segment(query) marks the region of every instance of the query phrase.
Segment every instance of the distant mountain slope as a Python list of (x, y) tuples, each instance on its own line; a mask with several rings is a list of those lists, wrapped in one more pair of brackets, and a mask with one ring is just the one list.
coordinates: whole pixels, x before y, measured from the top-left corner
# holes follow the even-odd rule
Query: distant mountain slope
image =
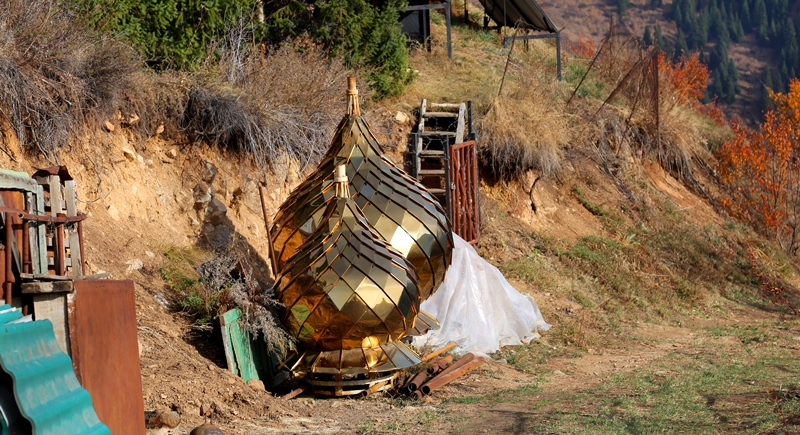
[[(569, 40), (587, 38), (598, 42), (608, 33), (611, 18), (641, 38), (648, 26), (655, 39), (656, 28), (660, 29), (663, 38), (661, 46), (674, 51), (678, 46), (693, 52), (700, 46), (704, 54), (704, 61), (712, 66), (712, 80), (709, 87), (710, 97), (716, 93), (728, 116), (736, 115), (749, 124), (754, 126), (760, 117), (764, 104), (763, 82), (777, 90), (784, 90), (788, 83), (788, 78), (800, 74), (800, 64), (796, 69), (792, 65), (800, 63), (800, 56), (780, 50), (785, 46), (783, 34), (788, 32), (786, 23), (796, 21), (798, 6), (791, 3), (781, 4), (786, 0), (766, 0), (767, 10), (786, 8), (782, 18), (769, 17), (767, 35), (761, 34), (758, 27), (750, 24), (756, 18), (739, 19), (740, 9), (746, 4), (765, 0), (720, 0), (692, 2), (688, 8), (695, 7), (694, 18), (684, 12), (680, 12), (682, 24), (680, 31), (675, 19), (673, 1), (663, 1), (660, 6), (654, 6), (659, 2), (654, 0), (540, 0), (539, 3)], [(726, 35), (720, 36), (720, 32), (713, 24), (709, 25), (709, 10), (724, 10), (725, 16), (729, 16), (732, 24), (724, 25)], [(736, 70), (734, 76), (730, 65), (724, 72), (718, 54), (713, 54), (721, 39), (725, 39), (727, 58), (731, 59)], [(706, 42), (695, 42), (690, 33), (691, 28), (700, 28), (704, 19)], [(729, 94), (725, 93), (725, 81), (738, 74), (738, 89), (734, 90), (732, 83), (728, 84)], [(773, 79), (765, 79), (766, 65), (771, 65)], [(747, 21), (741, 32), (731, 31), (737, 27), (737, 21)], [(620, 16), (620, 6), (623, 2), (627, 4), (625, 12)], [(685, 4), (687, 0), (678, 0), (677, 6)]]

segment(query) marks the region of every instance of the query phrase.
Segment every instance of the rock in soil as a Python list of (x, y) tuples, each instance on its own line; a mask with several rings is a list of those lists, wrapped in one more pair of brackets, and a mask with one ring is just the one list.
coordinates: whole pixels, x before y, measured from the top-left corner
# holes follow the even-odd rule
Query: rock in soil
[(195, 427), (190, 433), (189, 435), (224, 435), (224, 432), (219, 428), (215, 426), (208, 424), (203, 424), (203, 425)]
[(159, 428), (163, 427), (174, 428), (180, 424), (181, 418), (178, 412), (166, 410), (159, 410), (155, 411), (149, 411), (145, 412), (145, 420), (148, 428)]

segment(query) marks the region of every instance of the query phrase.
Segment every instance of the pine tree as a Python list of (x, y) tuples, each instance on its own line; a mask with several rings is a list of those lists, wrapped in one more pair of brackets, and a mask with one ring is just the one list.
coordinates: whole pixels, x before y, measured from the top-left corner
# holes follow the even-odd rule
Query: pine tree
[(678, 29), (677, 33), (675, 49), (674, 57), (679, 59), (681, 55), (689, 52), (687, 44), (686, 39), (682, 31), (683, 30)]
[(646, 25), (644, 31), (643, 40), (643, 44), (645, 47), (649, 47), (653, 45), (653, 38), (651, 34), (651, 29), (649, 25)]
[(751, 21), (750, 10), (748, 5), (748, 1), (745, 0), (742, 6), (740, 18), (741, 18), (741, 23), (743, 28), (748, 30), (753, 27)]
[(655, 33), (655, 41), (657, 48), (661, 48), (666, 47), (666, 45), (663, 38), (660, 26), (660, 24), (656, 24)]
[(761, 94), (762, 106), (762, 110), (764, 110), (771, 105), (771, 100), (769, 97), (769, 91), (774, 89), (773, 78), (773, 73), (771, 67), (767, 66), (764, 71), (764, 76), (762, 80)]
[(629, 0), (617, 0), (617, 3), (620, 15), (624, 15), (627, 10), (629, 6)]
[(754, 9), (752, 13), (752, 20), (751, 24), (758, 30), (760, 37), (763, 29), (764, 37), (766, 40), (766, 31), (768, 28), (768, 18), (765, 4), (764, 0), (755, 0), (755, 5)]
[(654, 8), (659, 8), (661, 7), (663, 3), (662, 0), (651, 0), (651, 6), (656, 7)]

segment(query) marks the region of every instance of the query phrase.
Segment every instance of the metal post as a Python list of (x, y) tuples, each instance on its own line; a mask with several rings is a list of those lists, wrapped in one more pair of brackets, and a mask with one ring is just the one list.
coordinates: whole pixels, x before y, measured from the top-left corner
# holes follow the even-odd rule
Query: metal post
[(556, 35), (556, 41), (557, 63), (557, 80), (562, 82), (562, 74), (561, 51), (561, 31), (559, 30)]
[(445, 11), (446, 25), (447, 41), (448, 55), (448, 59), (452, 59), (451, 31), (451, 0), (447, 0), (446, 5)]
[(11, 217), (11, 213), (5, 213), (4, 243), (5, 253), (4, 260), (5, 262), (4, 267), (5, 275), (3, 285), (4, 295), (6, 304), (11, 305), (12, 301), (12, 281), (13, 277), (12, 266), (13, 259), (12, 254), (12, 238), (14, 237), (12, 228)]

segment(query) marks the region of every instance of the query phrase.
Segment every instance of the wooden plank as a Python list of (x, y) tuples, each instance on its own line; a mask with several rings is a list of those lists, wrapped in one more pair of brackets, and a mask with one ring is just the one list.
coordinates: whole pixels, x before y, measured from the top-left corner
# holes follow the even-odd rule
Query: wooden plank
[(237, 322), (241, 314), (238, 309), (232, 309), (220, 316), (222, 339), (223, 337), (223, 345), (226, 358), (226, 361), (228, 368), (233, 374), (238, 375), (239, 373), (230, 333), (230, 325)]
[(454, 112), (426, 112), (425, 116), (426, 118), (439, 117), (456, 118), (460, 115), (459, 114)]
[(19, 190), (27, 192), (35, 192), (37, 187), (36, 181), (30, 178), (25, 178), (11, 175), (6, 173), (0, 172), (0, 189), (7, 190)]
[(56, 340), (63, 351), (68, 354), (70, 347), (67, 320), (67, 296), (63, 293), (45, 293), (43, 294), (35, 294), (33, 297), (33, 310), (35, 320), (40, 320), (47, 319), (51, 321)]
[(464, 143), (465, 118), (466, 112), (466, 107), (464, 103), (461, 103), (459, 107), (457, 125), (455, 136), (455, 144)]
[[(37, 222), (33, 224), (38, 241), (36, 251), (37, 258), (32, 261), (37, 265), (34, 269), (34, 273), (46, 274), (48, 269), (47, 254), (46, 227), (44, 222)], [(45, 215), (44, 194), (43, 186), (39, 185), (36, 191), (36, 215)], [(33, 247), (32, 249), (32, 258), (33, 256)]]
[(426, 131), (428, 132), (423, 132), (419, 133), (420, 136), (427, 137), (455, 137), (456, 133), (455, 132), (445, 131)]
[(75, 180), (68, 180), (64, 182), (64, 198), (66, 205), (66, 216), (77, 216), (77, 202)]
[(74, 281), (94, 279), (99, 279), (106, 278), (110, 276), (110, 272), (104, 272), (96, 274), (88, 275), (84, 275), (77, 277), (66, 276), (45, 274), (26, 274), (24, 273), (20, 275), (24, 279), (36, 280), (67, 281)]
[(50, 197), (50, 212), (51, 216), (56, 217), (58, 213), (62, 213), (63, 208), (61, 186), (60, 177), (56, 175), (53, 175), (48, 178), (48, 182)]
[(252, 379), (260, 379), (254, 362), (254, 358), (251, 345), (250, 335), (241, 325), (239, 320), (229, 325), (229, 329), (232, 346), (234, 350), (236, 359), (236, 364), (241, 378), (246, 382)]
[(83, 264), (80, 251), (80, 240), (78, 232), (75, 229), (76, 224), (70, 226), (68, 230), (70, 249), (69, 258), (67, 259), (71, 268), (71, 276), (78, 276), (83, 275)]
[[(83, 274), (82, 261), (80, 250), (80, 239), (77, 230), (77, 224), (64, 225), (68, 235), (65, 239), (66, 247), (69, 247), (69, 254), (67, 257), (67, 262), (71, 269), (71, 276), (79, 276)], [(64, 197), (66, 205), (67, 216), (77, 216), (77, 205), (76, 186), (74, 180), (66, 180), (64, 183)]]
[(29, 282), (24, 282), (21, 284), (22, 294), (34, 294), (57, 293), (69, 293), (73, 292), (73, 281), (62, 280), (64, 281)]
[(460, 105), (464, 103), (431, 103), (430, 107), (433, 109), (451, 109), (455, 110), (459, 109)]

